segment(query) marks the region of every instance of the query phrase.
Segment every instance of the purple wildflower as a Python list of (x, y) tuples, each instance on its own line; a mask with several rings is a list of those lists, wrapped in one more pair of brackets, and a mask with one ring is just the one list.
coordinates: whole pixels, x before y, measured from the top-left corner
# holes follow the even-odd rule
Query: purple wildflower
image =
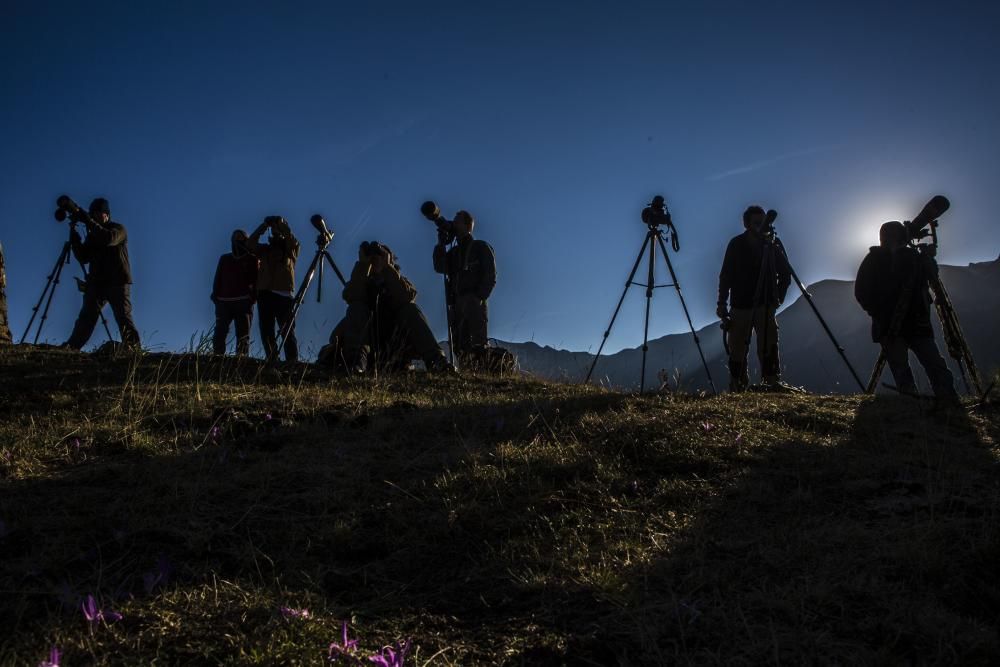
[(707, 421), (701, 423), (701, 428), (703, 432), (708, 433), (712, 431), (716, 428), (715, 425)]
[(297, 609), (283, 606), (278, 609), (282, 616), (286, 619), (298, 618), (299, 619), (308, 619), (312, 617), (311, 612), (307, 609)]
[(739, 434), (738, 432), (734, 441), (736, 445), (739, 445), (743, 443), (743, 437), (741, 431)]
[(272, 421), (273, 417), (271, 413), (269, 412), (267, 413), (266, 413), (264, 417), (265, 421)]
[(350, 655), (358, 649), (358, 639), (349, 639), (348, 632), (348, 624), (344, 620), (342, 628), (342, 644), (333, 642), (329, 645), (328, 658), (331, 661), (340, 659), (342, 657), (350, 659), (354, 656)]
[(49, 656), (47, 660), (42, 660), (37, 667), (60, 667), (61, 651), (57, 647), (53, 646), (50, 651)]
[(218, 439), (221, 434), (221, 429), (217, 426), (213, 426), (210, 432), (210, 436), (213, 441)]
[(382, 667), (404, 667), (406, 656), (410, 648), (411, 644), (410, 640), (405, 640), (401, 643), (397, 642), (394, 647), (383, 647), (381, 654), (369, 656), (368, 660), (373, 663)]
[(101, 622), (109, 623), (119, 621), (124, 617), (118, 611), (100, 609), (93, 595), (88, 595), (82, 605), (82, 611), (87, 621), (94, 625)]

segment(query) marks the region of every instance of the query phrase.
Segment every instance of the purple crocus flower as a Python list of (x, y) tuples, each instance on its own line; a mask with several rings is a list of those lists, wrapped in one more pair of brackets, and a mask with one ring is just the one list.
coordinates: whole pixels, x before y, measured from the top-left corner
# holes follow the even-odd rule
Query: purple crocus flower
[(735, 444), (739, 445), (743, 443), (743, 437), (741, 432), (739, 433), (738, 433), (735, 439)]
[(94, 625), (101, 622), (110, 623), (119, 621), (124, 617), (119, 612), (112, 610), (103, 610), (99, 608), (93, 595), (88, 595), (82, 605), (83, 613), (87, 621)]
[(707, 421), (701, 423), (701, 429), (706, 433), (708, 433), (715, 429), (715, 425)]
[(50, 651), (49, 656), (47, 660), (42, 660), (37, 667), (60, 667), (61, 651), (57, 647), (53, 646)]
[(213, 426), (210, 432), (210, 436), (213, 441), (218, 439), (221, 434), (221, 429), (217, 426)]
[(280, 614), (286, 619), (290, 619), (294, 618), (301, 619), (308, 619), (312, 617), (311, 612), (307, 609), (297, 609), (283, 606), (279, 608)]
[(266, 413), (264, 417), (265, 421), (269, 422), (272, 421), (273, 417), (271, 413), (269, 412), (267, 413)]
[(342, 645), (332, 641), (329, 647), (328, 655), (328, 659), (332, 661), (344, 658), (351, 660), (353, 659), (352, 653), (356, 651), (358, 647), (358, 639), (349, 639), (348, 632), (348, 624), (344, 620), (342, 628)]
[(381, 654), (369, 656), (368, 660), (373, 663), (382, 667), (404, 667), (405, 663), (405, 659), (411, 645), (410, 640), (405, 640), (401, 643), (397, 642), (393, 647), (383, 647)]

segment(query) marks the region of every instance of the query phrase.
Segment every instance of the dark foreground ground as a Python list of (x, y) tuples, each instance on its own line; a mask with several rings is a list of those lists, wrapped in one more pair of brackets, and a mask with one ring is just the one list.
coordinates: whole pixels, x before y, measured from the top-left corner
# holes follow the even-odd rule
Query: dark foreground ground
[[(362, 659), (399, 640), (413, 640), (407, 665), (529, 664), (994, 663), (1000, 660), (1000, 420), (994, 412), (932, 413), (910, 399), (807, 396), (631, 396), (517, 379), (399, 377), (364, 381), (332, 380), (304, 367), (263, 371), (256, 364), (157, 354), (111, 361), (73, 353), (17, 347), (0, 351), (0, 664), (35, 665), (58, 646), (64, 666), (100, 664), (321, 664), (346, 620)], [(88, 622), (80, 606), (89, 594), (104, 618)]]

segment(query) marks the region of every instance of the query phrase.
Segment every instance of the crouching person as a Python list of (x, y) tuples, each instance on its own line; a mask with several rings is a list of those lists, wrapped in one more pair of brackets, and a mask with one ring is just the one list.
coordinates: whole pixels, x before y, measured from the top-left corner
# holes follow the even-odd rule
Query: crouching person
[(409, 280), (400, 273), (400, 268), (388, 247), (377, 242), (363, 242), (359, 250), (359, 259), (343, 292), (348, 311), (334, 329), (329, 342), (319, 353), (319, 363), (342, 369), (353, 375), (361, 375), (373, 369), (393, 371), (406, 368), (412, 359), (421, 358), (430, 372), (449, 372), (454, 371), (439, 346), (424, 315), (415, 302), (417, 291)]

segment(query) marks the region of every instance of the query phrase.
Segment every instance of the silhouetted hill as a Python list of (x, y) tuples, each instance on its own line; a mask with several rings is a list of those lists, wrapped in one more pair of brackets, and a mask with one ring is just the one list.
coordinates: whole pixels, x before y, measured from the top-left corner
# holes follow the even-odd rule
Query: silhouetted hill
[[(849, 393), (858, 391), (857, 385), (804, 298), (798, 298), (779, 315), (783, 374), (786, 381), (819, 393)], [(1000, 366), (1000, 349), (995, 340), (1000, 328), (1000, 261), (994, 261), (971, 264), (965, 267), (941, 266), (941, 275), (957, 312), (981, 373), (986, 374)], [(814, 301), (863, 381), (867, 381), (879, 349), (870, 341), (870, 320), (854, 300), (853, 281), (825, 280), (808, 287)], [(688, 389), (707, 388), (708, 384), (691, 333), (669, 335), (650, 341), (647, 361), (646, 386), (656, 386), (656, 371), (665, 367), (679, 378), (681, 386)], [(530, 343), (500, 342), (518, 356), (522, 370), (549, 380), (582, 381), (593, 359), (590, 353), (559, 350)], [(630, 348), (601, 358), (595, 370), (593, 381), (621, 388), (638, 388), (641, 363), (641, 348)], [(728, 382), (728, 374), (718, 321), (697, 331), (717, 389), (723, 390)], [(938, 342), (945, 353), (939, 323), (934, 317)], [(595, 343), (602, 332), (594, 331)], [(791, 296), (799, 295), (793, 284)], [(918, 382), (925, 382), (922, 374), (918, 373)], [(755, 362), (751, 353), (751, 363), (756, 373)], [(889, 381), (888, 370), (882, 378)]]

